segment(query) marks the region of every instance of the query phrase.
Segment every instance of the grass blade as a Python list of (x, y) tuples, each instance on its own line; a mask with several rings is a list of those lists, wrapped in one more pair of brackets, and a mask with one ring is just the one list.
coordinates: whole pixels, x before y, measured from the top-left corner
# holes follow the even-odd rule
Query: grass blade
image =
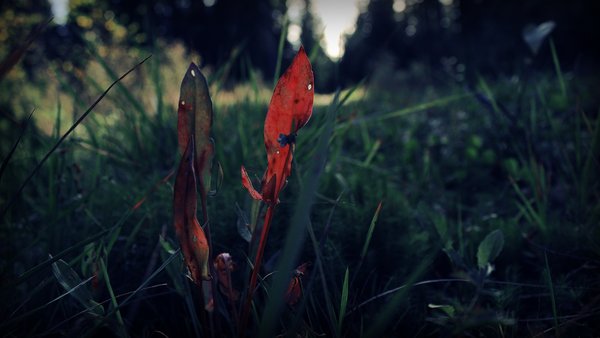
[(348, 267), (347, 267), (344, 278), (343, 284), (340, 304), (340, 308), (338, 320), (338, 332), (341, 333), (342, 326), (343, 320), (344, 319), (347, 307), (348, 299), (348, 289), (349, 275), (349, 271)]
[[(162, 265), (158, 268), (143, 282), (140, 285), (135, 291), (131, 292), (127, 298), (123, 300), (120, 304), (116, 303), (116, 297), (113, 297), (113, 293), (110, 298), (114, 298), (113, 304), (113, 308), (107, 312), (106, 317), (110, 316), (114, 313), (119, 311), (122, 307), (129, 303), (129, 301), (136, 297), (139, 292), (145, 289), (152, 279), (154, 278), (161, 272), (173, 261), (175, 257), (179, 257), (180, 249), (177, 249), (164, 261)], [(97, 323), (96, 326), (89, 332), (94, 332), (98, 328), (101, 323)], [(104, 265), (103, 261), (101, 259), (101, 264)], [(117, 316), (121, 316), (118, 313)]]
[[(97, 307), (98, 304), (94, 301), (91, 291), (85, 287), (81, 286), (85, 284), (81, 279), (77, 273), (73, 270), (69, 264), (62, 260), (59, 260), (52, 264), (53, 273), (56, 279), (63, 288), (70, 294), (85, 308), (91, 307), (95, 310), (91, 312), (99, 316), (103, 315), (104, 311), (102, 307)], [(95, 275), (87, 279), (88, 281), (96, 277)]]
[(3, 160), (1, 165), (0, 166), (0, 181), (6, 168), (10, 160), (22, 138), (31, 120), (32, 116), (35, 111), (35, 109), (33, 109), (31, 113), (29, 115), (23, 127), (19, 136), (7, 155)]
[(582, 193), (583, 201), (587, 201), (590, 197), (591, 192), (598, 183), (597, 179), (600, 166), (600, 114), (596, 117), (596, 121), (592, 135), (592, 141), (583, 167), (581, 181), (582, 179)]
[(559, 338), (559, 332), (558, 330), (559, 326), (557, 308), (556, 304), (555, 291), (550, 270), (549, 264), (546, 251), (544, 254), (545, 262), (545, 277), (549, 291), (550, 296), (551, 300), (553, 317), (554, 317), (554, 322), (555, 336)]
[[(18, 322), (47, 307), (52, 304), (57, 302), (67, 296), (72, 294), (78, 290), (83, 286), (93, 280), (96, 276), (92, 276), (82, 281), (79, 284), (75, 285), (69, 290), (46, 303), (27, 312), (16, 317), (11, 318), (10, 320), (6, 320), (0, 324), (0, 328), (4, 329), (10, 325), (10, 324)], [(97, 311), (97, 307), (100, 306), (101, 308), (101, 304), (96, 303), (85, 309), (93, 313)]]
[(363, 260), (366, 255), (368, 248), (369, 245), (372, 238), (373, 232), (379, 216), (382, 206), (382, 201), (380, 201), (371, 221), (363, 247), (361, 253), (361, 261)]
[(403, 289), (400, 289), (383, 307), (383, 308), (375, 318), (374, 322), (368, 330), (365, 336), (368, 337), (381, 337), (385, 336), (384, 332), (389, 323), (397, 312), (406, 298), (408, 291), (414, 285), (416, 280), (423, 274), (432, 261), (431, 257), (430, 257), (423, 260), (416, 268), (409, 278)]
[(8, 286), (18, 285), (36, 273), (48, 267), (55, 262), (69, 254), (85, 246), (90, 243), (94, 242), (119, 227), (123, 225), (126, 219), (131, 215), (132, 211), (128, 210), (115, 225), (79, 242), (72, 246), (68, 248), (63, 250), (57, 254), (23, 273), (17, 279), (13, 281), (9, 281), (5, 287)]
[(48, 159), (57, 149), (62, 143), (75, 129), (78, 125), (82, 123), (85, 119), (93, 110), (97, 105), (108, 93), (113, 87), (151, 57), (151, 54), (126, 72), (109, 86), (94, 102), (61, 137), (56, 143), (46, 154), (24, 181), (19, 188), (16, 193), (5, 206), (0, 214), (0, 218), (4, 217), (6, 213), (12, 206), (19, 197), (24, 189), (27, 185)]
[(33, 29), (26, 38), (24, 42), (18, 46), (5, 57), (0, 63), (0, 80), (2, 80), (5, 76), (18, 62), (33, 42), (37, 39), (52, 20), (51, 18), (44, 23), (39, 24), (35, 27)]
[(350, 125), (356, 125), (367, 124), (386, 120), (422, 111), (429, 109), (446, 105), (451, 102), (457, 101), (472, 96), (469, 94), (457, 94), (444, 97), (439, 99), (426, 102), (409, 107), (390, 112), (382, 115), (352, 120), (353, 121), (338, 124), (335, 129), (338, 130), (347, 128)]
[(112, 287), (104, 259), (101, 258), (99, 261), (101, 270), (111, 299), (111, 302), (115, 311), (118, 323), (120, 324), (121, 332), (126, 338), (128, 336), (124, 321), (120, 312), (118, 303), (116, 299), (115, 294)]
[(354, 286), (355, 279), (358, 277), (360, 269), (364, 261), (364, 259), (367, 253), (368, 249), (374, 230), (376, 224), (382, 207), (382, 201), (380, 201), (372, 218), (361, 252), (360, 259), (355, 269), (355, 273), (350, 284)]
[[(275, 277), (272, 285), (269, 291), (270, 298), (265, 307), (260, 326), (259, 336), (264, 337), (272, 337), (277, 325), (280, 314), (284, 304), (284, 296), (289, 280), (289, 276), (284, 272), (292, 270), (296, 263), (296, 260), (306, 237), (306, 226), (310, 221), (309, 216), (318, 186), (320, 176), (323, 171), (326, 160), (329, 140), (332, 135), (336, 113), (336, 105), (332, 103), (329, 111), (325, 130), (320, 136), (316, 149), (315, 157), (312, 161), (313, 164), (308, 174), (303, 187), (300, 193), (288, 233), (286, 237), (283, 251), (277, 265), (276, 271), (281, 271)], [(339, 97), (339, 92), (334, 98), (334, 103), (338, 101)]]
[(283, 54), (289, 21), (289, 17), (285, 16), (282, 26), (282, 28), (279, 41), (278, 48), (277, 60), (274, 74), (273, 83), (273, 87), (275, 87), (279, 79), (279, 73), (280, 75)]
[(553, 39), (550, 39), (550, 45), (552, 56), (553, 63), (555, 68), (556, 74), (558, 78), (559, 83), (563, 97), (566, 101), (567, 97), (567, 94), (566, 87), (563, 75), (558, 57)]

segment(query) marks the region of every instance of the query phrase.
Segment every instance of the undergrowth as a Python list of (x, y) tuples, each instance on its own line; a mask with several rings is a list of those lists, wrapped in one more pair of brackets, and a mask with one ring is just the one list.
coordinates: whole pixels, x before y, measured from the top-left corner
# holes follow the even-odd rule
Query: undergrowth
[[(411, 84), (410, 76), (397, 82), (376, 79), (316, 100), (313, 116), (298, 139), (292, 175), (281, 196), (265, 252), (264, 269), (257, 293), (268, 300), (265, 290), (281, 273), (276, 268), (291, 243), (288, 233), (298, 221), (305, 241), (295, 262), (312, 264), (302, 280), (303, 295), (299, 303), (284, 309), (275, 325), (278, 334), (309, 336), (592, 336), (598, 332), (600, 239), (600, 122), (596, 80), (574, 72), (564, 72), (554, 73), (527, 72), (506, 77), (476, 77), (468, 81)], [(146, 56), (130, 57), (116, 66), (90, 48), (105, 81), (96, 81), (94, 74), (80, 73), (78, 83), (68, 79), (73, 75), (56, 68), (52, 73), (62, 93), (50, 109), (34, 111), (31, 120), (18, 116), (0, 120), (2, 165), (0, 184), (1, 228), (1, 331), (3, 336), (63, 335), (190, 336), (201, 333), (196, 290), (187, 278), (172, 225), (173, 170), (177, 167), (176, 98), (171, 97), (188, 62), (176, 67), (157, 52), (123, 81), (116, 84), (73, 132), (60, 143), (61, 136), (119, 76)], [(208, 76), (215, 112), (213, 131), (222, 182), (207, 203), (215, 252), (229, 252), (240, 268), (249, 265), (248, 244), (238, 229), (256, 214), (256, 207), (242, 187), (239, 175), (240, 164), (257, 164), (247, 168), (251, 176), (260, 176), (265, 166), (261, 133), (269, 92), (256, 74), (233, 99), (225, 100), (224, 70), (216, 70)], [(307, 209), (302, 191), (314, 177), (313, 166), (319, 138), (325, 131), (327, 116), (336, 116), (327, 150), (327, 159), (314, 194), (314, 205)], [(270, 309), (258, 306), (250, 319), (256, 329)], [(247, 281), (248, 269), (238, 268), (231, 277), (239, 286)], [(215, 334), (229, 336), (237, 334), (232, 325), (223, 324)], [(40, 116), (53, 116), (52, 129), (39, 125)], [(168, 79), (164, 68), (177, 67), (181, 72)], [(59, 145), (39, 167), (40, 161), (55, 145)], [(0, 89), (11, 84), (1, 79)]]

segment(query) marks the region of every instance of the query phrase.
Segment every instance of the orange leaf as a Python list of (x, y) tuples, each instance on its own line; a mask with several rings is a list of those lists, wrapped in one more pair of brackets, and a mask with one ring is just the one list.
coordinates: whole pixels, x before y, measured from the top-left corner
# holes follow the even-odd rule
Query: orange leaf
[(241, 170), (242, 182), (243, 186), (248, 190), (252, 198), (259, 200), (262, 200), (262, 195), (254, 188), (250, 179), (244, 167), (245, 166), (241, 166)]
[(220, 291), (228, 297), (232, 301), (236, 301), (239, 297), (239, 292), (232, 287), (231, 278), (231, 273), (236, 267), (229, 253), (220, 253), (215, 259), (213, 264), (215, 269), (220, 286)]
[(173, 213), (175, 230), (179, 241), (186, 265), (189, 270), (191, 279), (198, 285), (204, 280), (210, 280), (208, 265), (209, 248), (205, 234), (196, 217), (197, 207), (197, 202), (196, 181), (194, 167), (194, 137), (191, 136), (179, 165), (175, 182), (174, 190)]
[(264, 132), (265, 144), (268, 154), (274, 153), (281, 148), (278, 140), (282, 134), (287, 135), (294, 134), (307, 123), (312, 114), (312, 110), (314, 94), (314, 78), (310, 62), (305, 52), (303, 47), (301, 47), (291, 64), (279, 80), (274, 90), (270, 103), (264, 126)]
[[(278, 81), (271, 99), (264, 126), (264, 140), (267, 153), (268, 167), (262, 182), (262, 195), (266, 202), (278, 203), (278, 196), (291, 172), (291, 167), (293, 156), (293, 150), (296, 132), (307, 123), (312, 114), (314, 94), (314, 79), (311, 64), (302, 46), (291, 64)], [(275, 176), (274, 188), (267, 186)]]
[[(297, 131), (307, 123), (312, 114), (314, 94), (314, 79), (311, 64), (302, 46), (291, 64), (280, 78), (274, 90), (264, 124), (264, 140), (267, 153), (268, 166), (261, 183), (261, 199), (270, 204), (277, 204), (279, 201), (278, 197), (291, 173), (294, 146)], [(242, 182), (255, 199), (258, 194), (249, 189), (242, 172)]]
[(194, 163), (196, 179), (201, 193), (201, 198), (204, 200), (210, 188), (210, 180), (212, 161), (214, 154), (214, 145), (210, 135), (213, 117), (212, 102), (209, 94), (207, 82), (199, 68), (192, 62), (188, 68), (181, 84), (180, 91), (180, 96), (178, 108), (178, 140), (180, 153), (183, 154), (191, 136), (193, 135), (195, 139)]
[(302, 295), (302, 286), (301, 281), (302, 277), (304, 277), (307, 272), (310, 263), (307, 262), (297, 267), (288, 286), (285, 296), (285, 300), (288, 305), (292, 306), (296, 304)]

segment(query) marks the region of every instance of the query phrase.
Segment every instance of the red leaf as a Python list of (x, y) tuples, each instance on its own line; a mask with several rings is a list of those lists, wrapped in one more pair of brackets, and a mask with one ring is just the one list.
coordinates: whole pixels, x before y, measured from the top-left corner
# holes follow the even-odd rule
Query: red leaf
[(272, 97), (270, 103), (264, 126), (264, 132), (265, 144), (268, 153), (275, 153), (280, 147), (278, 140), (281, 134), (286, 135), (294, 134), (307, 123), (311, 116), (314, 96), (314, 78), (310, 62), (305, 52), (303, 47), (301, 47), (291, 64), (279, 80), (276, 86)]
[[(267, 153), (268, 168), (262, 178), (261, 191), (262, 198), (266, 203), (273, 204), (279, 203), (278, 197), (291, 173), (294, 146), (297, 131), (307, 123), (312, 114), (314, 94), (314, 79), (311, 64), (302, 46), (291, 64), (279, 80), (274, 90), (264, 124), (264, 140)], [(242, 182), (255, 199), (255, 194), (250, 190), (242, 177)]]
[[(291, 172), (291, 167), (293, 156), (293, 150), (296, 132), (307, 123), (312, 114), (314, 91), (314, 79), (311, 64), (302, 46), (291, 64), (278, 81), (271, 99), (264, 126), (264, 141), (267, 152), (268, 168), (263, 179), (262, 194), (265, 201), (272, 203), (278, 203), (278, 196)], [(267, 185), (275, 177), (273, 190)]]
[(196, 217), (197, 207), (197, 201), (196, 182), (193, 157), (194, 151), (194, 137), (191, 136), (186, 149), (180, 162), (175, 182), (174, 190), (173, 213), (175, 229), (186, 264), (189, 270), (191, 279), (198, 285), (204, 280), (210, 280), (208, 265), (209, 248), (205, 234)]

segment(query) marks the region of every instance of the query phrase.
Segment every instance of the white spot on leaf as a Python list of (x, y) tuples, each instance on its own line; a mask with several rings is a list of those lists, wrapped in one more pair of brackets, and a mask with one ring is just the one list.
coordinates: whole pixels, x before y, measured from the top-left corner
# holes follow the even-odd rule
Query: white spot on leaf
[(196, 75), (194, 70), (192, 68), (191, 73), (192, 77), (196, 77), (194, 76)]
[(312, 89), (312, 85), (310, 82), (308, 85), (308, 90), (311, 90)]
[(181, 105), (185, 105), (185, 101), (183, 99), (181, 102)]

